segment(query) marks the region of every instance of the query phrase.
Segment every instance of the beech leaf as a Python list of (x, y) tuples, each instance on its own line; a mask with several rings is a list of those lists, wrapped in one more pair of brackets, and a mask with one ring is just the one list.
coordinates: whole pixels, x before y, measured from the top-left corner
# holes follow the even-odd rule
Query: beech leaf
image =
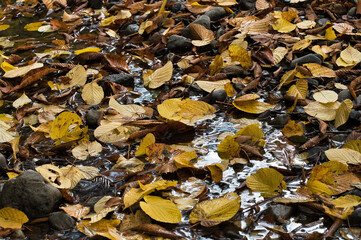
[(144, 81), (144, 85), (152, 89), (158, 88), (167, 82), (172, 78), (173, 70), (173, 65), (171, 61), (168, 61), (164, 66), (154, 71), (151, 75), (147, 76), (143, 76)]
[(25, 213), (17, 209), (10, 207), (7, 207), (0, 209), (0, 227), (4, 228), (17, 229), (21, 229), (23, 224), (27, 222), (29, 220)]
[(255, 173), (250, 176), (246, 179), (246, 184), (252, 191), (261, 192), (263, 197), (267, 197), (274, 196), (278, 194), (283, 190), (286, 189), (287, 185), (283, 180), (283, 175), (277, 171), (271, 168), (263, 168), (261, 169), (260, 169)]
[(145, 202), (141, 201), (140, 204), (141, 209), (149, 216), (154, 219), (161, 222), (170, 223), (177, 223), (181, 221), (182, 217), (182, 215), (180, 211), (176, 205), (172, 201), (161, 198), (162, 197), (146, 195), (144, 198)]

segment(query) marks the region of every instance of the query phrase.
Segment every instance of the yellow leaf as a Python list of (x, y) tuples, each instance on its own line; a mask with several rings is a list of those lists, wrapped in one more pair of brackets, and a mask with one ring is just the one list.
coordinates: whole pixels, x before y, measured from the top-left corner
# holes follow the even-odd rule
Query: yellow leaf
[(277, 171), (271, 168), (264, 168), (260, 169), (255, 173), (250, 176), (246, 179), (246, 183), (247, 187), (251, 189), (252, 191), (261, 192), (263, 197), (267, 197), (274, 196), (278, 194), (287, 188), (287, 184), (283, 181), (283, 175)]
[(279, 64), (286, 55), (288, 51), (288, 49), (284, 47), (278, 47), (272, 51), (273, 57), (273, 64), (269, 65), (262, 65), (262, 67), (271, 67), (276, 65)]
[(98, 156), (99, 154), (102, 150), (102, 145), (96, 141), (91, 142), (83, 141), (77, 146), (72, 149), (72, 153), (74, 157), (80, 160), (85, 160), (90, 156)]
[(222, 55), (217, 55), (209, 66), (210, 74), (210, 76), (212, 76), (217, 73), (219, 73), (223, 66), (223, 60), (221, 56)]
[(289, 11), (283, 12), (281, 14), (281, 18), (283, 18), (288, 21), (292, 21), (294, 19), (298, 17), (298, 15), (296, 11), (290, 10)]
[(361, 153), (361, 140), (352, 140), (347, 142), (343, 145), (342, 149), (343, 148), (351, 149), (357, 151)]
[(311, 72), (314, 78), (315, 77), (326, 77), (331, 78), (336, 77), (336, 73), (331, 69), (320, 65), (316, 63), (306, 63), (308, 64), (303, 64), (303, 66), (307, 67)]
[(281, 77), (280, 84), (278, 88), (279, 91), (283, 85), (287, 85), (287, 84), (291, 83), (297, 73), (297, 71), (298, 70), (294, 69), (292, 70), (291, 70), (287, 72)]
[(230, 159), (235, 157), (239, 157), (240, 146), (239, 145), (236, 141), (235, 143), (235, 137), (233, 136), (226, 136), (222, 142), (218, 145), (217, 150), (219, 157), (221, 157), (223, 159)]
[(123, 117), (127, 120), (135, 120), (141, 118), (145, 115), (149, 115), (152, 116), (153, 114), (153, 110), (150, 108), (141, 106), (134, 104), (125, 105), (121, 105), (112, 97), (111, 96), (109, 103), (109, 107), (113, 108), (114, 109)]
[(86, 48), (74, 51), (75, 56), (76, 55), (79, 55), (83, 53), (93, 52), (97, 52), (101, 51), (101, 49), (96, 47), (90, 47)]
[(335, 32), (332, 27), (330, 27), (326, 29), (325, 34), (325, 38), (328, 40), (332, 41), (336, 39), (337, 37), (335, 33)]
[(98, 85), (99, 84), (95, 81), (91, 81), (93, 82), (86, 84), (83, 88), (81, 96), (86, 103), (92, 106), (95, 105), (99, 104), (104, 97), (104, 92), (102, 87)]
[(6, 207), (1, 209), (0, 210), (0, 227), (4, 228), (17, 229), (21, 229), (23, 224), (27, 222), (29, 220), (25, 213), (17, 209), (15, 209), (11, 207)]
[(261, 102), (256, 100), (246, 101), (237, 101), (237, 99), (236, 98), (233, 102), (233, 105), (238, 109), (245, 112), (255, 114), (259, 114), (268, 110), (269, 110), (276, 106), (275, 105), (267, 104), (269, 103)]
[(228, 49), (229, 53), (229, 54), (231, 57), (232, 61), (236, 61), (240, 63), (241, 65), (245, 70), (249, 70), (250, 67), (252, 62), (251, 58), (249, 54), (246, 49), (245, 49), (239, 45), (231, 44)]
[(141, 36), (147, 28), (153, 25), (153, 21), (146, 21), (141, 23), (139, 28), (138, 31), (138, 32)]
[(332, 200), (332, 204), (333, 202), (334, 206), (332, 209), (326, 206), (323, 206), (327, 214), (341, 219), (347, 219), (348, 216), (351, 215), (354, 210), (354, 207), (360, 204), (361, 203), (361, 199), (359, 196), (353, 195), (345, 195), (347, 196), (342, 196)]
[(71, 189), (75, 187), (81, 179), (82, 179), (83, 175), (79, 168), (69, 165), (60, 169), (57, 167), (53, 165), (49, 164), (45, 164), (36, 168), (36, 172), (37, 170), (45, 179), (49, 181), (50, 184), (57, 188), (62, 189)]
[(337, 161), (346, 164), (350, 164), (357, 165), (361, 164), (361, 153), (357, 151), (351, 149), (345, 148), (341, 148), (343, 149), (329, 149), (325, 151), (325, 153), (327, 157), (330, 161)]
[(291, 32), (296, 28), (296, 24), (292, 24), (292, 23), (283, 18), (279, 18), (274, 22), (272, 26), (274, 30), (275, 30), (281, 33), (287, 33)]
[(37, 69), (42, 67), (45, 65), (42, 63), (35, 63), (24, 67), (20, 67), (12, 70), (7, 71), (3, 76), (3, 77), (8, 78), (13, 78), (25, 75), (26, 74), (30, 71), (34, 69)]
[(228, 84), (227, 82), (224, 86), (224, 88), (228, 97), (233, 97), (235, 94), (236, 93), (234, 88), (233, 87), (232, 83), (230, 81)]
[(177, 223), (181, 221), (182, 219), (182, 215), (179, 209), (178, 208), (172, 201), (164, 199), (160, 197), (156, 196), (152, 196), (146, 195), (144, 198), (145, 202), (141, 201), (140, 204), (141, 209), (149, 216), (154, 219), (161, 222), (170, 223)]
[(67, 142), (79, 139), (83, 137), (87, 137), (87, 126), (86, 128), (82, 128), (79, 126), (83, 123), (81, 119), (77, 114), (69, 112), (62, 112), (62, 113), (58, 115), (54, 121), (52, 122), (49, 134), (52, 139), (57, 140), (57, 143), (61, 143), (62, 141)]
[(217, 0), (217, 2), (219, 6), (228, 7), (235, 5), (239, 4), (238, 3), (236, 0)]
[(331, 47), (323, 45), (324, 46), (316, 45), (312, 47), (312, 51), (313, 51), (318, 54), (322, 55), (324, 59), (328, 57), (329, 55), (333, 50)]
[(353, 104), (351, 100), (349, 99), (343, 100), (339, 107), (336, 111), (335, 126), (337, 128), (347, 122), (348, 119), (352, 108), (353, 108)]
[(81, 65), (77, 65), (77, 66), (71, 69), (65, 76), (71, 79), (69, 83), (65, 84), (61, 83), (60, 85), (59, 83), (59, 88), (63, 90), (63, 89), (67, 89), (74, 86), (83, 86), (86, 82), (87, 78), (87, 74), (85, 68)]
[(287, 92), (287, 96), (288, 95), (300, 98), (306, 98), (308, 89), (308, 82), (306, 80), (302, 79), (298, 79), (296, 82), (296, 84), (291, 86)]
[(17, 177), (19, 174), (12, 172), (8, 172), (6, 173), (9, 179), (11, 179)]
[(24, 29), (28, 31), (38, 31), (39, 27), (43, 25), (42, 24), (45, 22), (43, 21), (39, 22), (30, 23), (24, 26)]
[(107, 26), (114, 23), (114, 22), (118, 20), (130, 18), (132, 15), (130, 11), (128, 10), (120, 10), (117, 15), (106, 18), (102, 20), (99, 26)]
[(0, 26), (0, 31), (2, 31), (7, 29), (11, 26), (7, 24), (3, 24), (1, 25)]
[(239, 211), (241, 198), (237, 194), (232, 192), (225, 195), (223, 197), (211, 200), (206, 200), (202, 202), (197, 204), (190, 214), (189, 221), (192, 223), (200, 222), (202, 226), (211, 227), (221, 223), (230, 219)]
[(1, 67), (5, 73), (6, 72), (13, 70), (18, 68), (12, 65), (7, 62), (3, 61), (1, 64)]
[(208, 165), (207, 167), (209, 170), (210, 171), (212, 180), (216, 183), (218, 183), (222, 180), (223, 176), (223, 171), (220, 165), (219, 167), (219, 164), (214, 164), (212, 165)]
[(138, 149), (135, 153), (136, 156), (141, 156), (146, 154), (146, 148), (151, 145), (155, 143), (156, 141), (154, 135), (152, 133), (148, 133), (143, 139), (138, 148)]
[(195, 168), (194, 165), (196, 162), (197, 156), (195, 152), (184, 152), (182, 153), (177, 155), (173, 157), (173, 159), (177, 168), (186, 167)]
[(298, 136), (302, 136), (304, 132), (302, 125), (300, 123), (296, 123), (293, 119), (286, 124), (282, 130), (282, 133), (287, 137)]
[(118, 240), (123, 238), (120, 236), (114, 236), (113, 232), (116, 232), (116, 227), (120, 224), (120, 220), (118, 219), (114, 219), (110, 220), (106, 219), (101, 219), (100, 221), (93, 223), (92, 224), (90, 220), (84, 220), (80, 221), (77, 225), (77, 229), (84, 234), (90, 237), (92, 237), (96, 235), (99, 235), (107, 238), (113, 240)]
[(334, 195), (336, 193), (331, 189), (328, 187), (330, 186), (320, 181), (316, 180), (309, 180), (306, 185), (309, 190), (313, 193), (316, 194), (320, 194), (328, 196)]
[(226, 80), (212, 81), (204, 81), (200, 80), (193, 83), (195, 83), (201, 88), (205, 91), (210, 93), (210, 92), (218, 90), (225, 90), (225, 85), (228, 83), (230, 83), (230, 80)]
[(177, 185), (177, 181), (175, 181), (159, 180), (152, 183), (145, 185), (140, 185), (140, 188), (132, 188), (127, 192), (125, 194), (123, 200), (124, 204), (124, 208), (127, 208), (131, 206), (137, 202), (145, 196), (155, 191), (156, 190), (163, 190), (169, 187)]
[(148, 76), (143, 76), (144, 84), (144, 85), (149, 87), (149, 88), (153, 89), (157, 88), (161, 86), (170, 80), (172, 76), (173, 72), (173, 65), (171, 61), (168, 61), (164, 66), (154, 71), (153, 73)]
[(255, 123), (248, 125), (239, 130), (235, 135), (235, 137), (244, 136), (253, 136), (252, 141), (261, 141), (264, 136), (264, 135), (261, 128), (260, 127), (259, 123)]
[(20, 97), (14, 101), (12, 105), (13, 105), (14, 108), (19, 108), (29, 103), (31, 103), (31, 99), (25, 94), (25, 92), (20, 96), (22, 97)]
[(338, 97), (338, 94), (336, 92), (329, 90), (324, 90), (317, 92), (313, 94), (313, 98), (317, 101), (321, 103), (331, 103), (337, 101)]
[(306, 112), (308, 114), (314, 117), (320, 118), (322, 120), (327, 121), (331, 121), (335, 119), (336, 117), (336, 112), (340, 105), (340, 103), (339, 102), (335, 102), (324, 104), (317, 102), (312, 102), (305, 106), (304, 109)]
[(197, 122), (212, 118), (216, 115), (212, 114), (217, 110), (214, 107), (202, 101), (192, 100), (188, 98), (183, 100), (179, 98), (172, 99), (167, 99), (161, 104), (157, 106), (158, 111), (161, 117), (165, 118), (169, 120), (178, 121), (188, 125), (193, 125)]
[(340, 57), (336, 60), (336, 64), (341, 67), (346, 67), (353, 66), (357, 64), (361, 61), (361, 53), (350, 45), (340, 53)]
[(306, 49), (312, 42), (312, 40), (308, 39), (304, 39), (294, 44), (292, 48), (293, 51), (300, 51)]
[(107, 143), (112, 143), (122, 141), (126, 141), (129, 137), (130, 135), (139, 130), (139, 128), (138, 127), (130, 126), (123, 126), (121, 122), (105, 121), (101, 121), (101, 124), (95, 129), (94, 134), (95, 137), (102, 142)]

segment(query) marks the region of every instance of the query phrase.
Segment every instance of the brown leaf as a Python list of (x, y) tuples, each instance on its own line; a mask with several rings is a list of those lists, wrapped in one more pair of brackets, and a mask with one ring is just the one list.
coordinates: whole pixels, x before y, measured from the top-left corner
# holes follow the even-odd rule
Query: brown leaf
[(151, 235), (158, 236), (166, 238), (175, 239), (180, 239), (184, 237), (182, 236), (180, 236), (158, 225), (154, 224), (141, 224), (130, 229), (132, 230)]
[(355, 92), (355, 90), (361, 87), (361, 77), (358, 77), (356, 78), (350, 83), (348, 88), (349, 88), (350, 93), (356, 102), (357, 102), (357, 96)]
[(11, 89), (10, 92), (13, 92), (31, 85), (38, 81), (39, 80), (44, 76), (50, 73), (57, 71), (57, 69), (51, 68), (44, 68), (40, 69), (36, 69), (31, 71), (26, 75), (25, 76), (20, 85), (18, 85)]
[(109, 54), (111, 53), (104, 55), (104, 59), (105, 59), (109, 67), (114, 70), (118, 71), (118, 69), (129, 73), (130, 71), (130, 70), (127, 64), (127, 59), (119, 55), (115, 54)]

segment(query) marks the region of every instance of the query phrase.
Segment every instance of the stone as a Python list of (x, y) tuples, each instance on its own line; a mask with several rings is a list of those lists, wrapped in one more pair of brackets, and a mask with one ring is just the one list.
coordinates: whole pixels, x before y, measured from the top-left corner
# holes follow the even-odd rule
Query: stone
[(233, 77), (237, 76), (244, 75), (246, 74), (246, 72), (241, 66), (231, 65), (226, 67), (221, 70), (222, 73), (226, 73), (228, 77), (229, 76), (235, 76)]
[(101, 0), (88, 0), (88, 7), (92, 8), (93, 9), (101, 9), (103, 4), (103, 1)]
[(355, 17), (356, 15), (356, 7), (352, 7), (352, 9), (351, 7), (347, 13), (348, 16)]
[(321, 56), (318, 54), (308, 54), (306, 55), (293, 60), (291, 63), (291, 68), (293, 68), (297, 65), (301, 65), (307, 63), (316, 63), (321, 65), (322, 63), (322, 56)]
[(0, 168), (8, 168), (7, 161), (5, 157), (1, 152), (0, 154)]
[(140, 27), (136, 24), (129, 24), (124, 30), (124, 34), (126, 35), (130, 35), (138, 32), (139, 28)]
[(212, 100), (212, 102), (220, 101), (221, 102), (225, 101), (227, 97), (226, 91), (222, 89), (214, 91), (213, 91), (211, 96)]
[(182, 36), (176, 35), (172, 35), (168, 40), (166, 47), (171, 51), (180, 52), (182, 52), (190, 50), (193, 46), (190, 40)]
[(331, 22), (329, 19), (325, 18), (320, 18), (317, 22), (318, 24), (322, 26), (326, 25), (327, 22)]
[(100, 111), (94, 110), (88, 110), (85, 115), (86, 125), (91, 129), (95, 129), (98, 125), (98, 121), (100, 117), (101, 113)]
[(319, 83), (317, 79), (312, 78), (308, 78), (305, 80), (309, 83), (308, 84), (312, 86), (317, 87), (319, 86)]
[(161, 33), (157, 32), (155, 33), (148, 38), (148, 42), (151, 44), (154, 44), (155, 45), (161, 42), (162, 38), (162, 37)]
[[(211, 21), (209, 16), (205, 15), (201, 15), (199, 18), (192, 22), (192, 23), (197, 24), (199, 24), (203, 26), (208, 29), (210, 29), (210, 25)], [(182, 36), (186, 37), (187, 38), (191, 37), (190, 36), (189, 24), (182, 32)]]
[(352, 95), (351, 95), (349, 90), (347, 89), (343, 90), (338, 94), (338, 101), (341, 102), (344, 100), (348, 99), (353, 100)]
[(134, 84), (134, 76), (131, 74), (112, 74), (103, 78), (103, 80), (108, 81), (109, 81), (126, 86), (133, 86)]
[(350, 226), (354, 227), (358, 227), (360, 226), (361, 218), (361, 207), (356, 207), (354, 211), (353, 211), (351, 215), (348, 216), (348, 222), (350, 225)]
[(276, 220), (278, 219), (282, 220), (286, 220), (290, 218), (292, 216), (294, 209), (292, 206), (281, 204), (274, 204), (276, 205), (271, 205), (270, 208), (271, 213), (272, 213)]
[(70, 216), (67, 214), (63, 212), (54, 212), (49, 215), (49, 222), (52, 228), (56, 229), (57, 230), (64, 230), (72, 228), (75, 224), (75, 220)]
[(274, 126), (277, 127), (284, 127), (287, 123), (289, 119), (289, 117), (287, 113), (283, 113), (281, 114), (277, 114), (269, 123), (269, 124)]
[(358, 95), (357, 98), (357, 105), (360, 105), (361, 103), (361, 95)]
[(172, 5), (171, 10), (173, 13), (176, 13), (184, 9), (184, 3), (182, 2), (176, 2)]
[(241, 10), (251, 10), (255, 8), (255, 6), (256, 0), (243, 0), (239, 1), (239, 3)]
[(20, 210), (24, 212), (28, 217), (30, 219), (45, 217), (53, 211), (60, 200), (61, 200), (62, 196), (59, 190), (53, 186), (37, 172), (33, 170), (27, 170), (20, 174), (16, 177), (9, 180), (5, 183), (2, 191), (0, 197), (0, 203), (1, 207), (12, 207)]
[(351, 110), (349, 117), (350, 120), (354, 120), (359, 121), (359, 120), (361, 117), (361, 112), (356, 110)]
[(227, 16), (227, 12), (224, 8), (220, 7), (216, 7), (212, 9), (211, 10), (206, 12), (207, 13), (203, 14), (209, 17), (211, 21), (217, 21), (221, 19), (226, 16)]

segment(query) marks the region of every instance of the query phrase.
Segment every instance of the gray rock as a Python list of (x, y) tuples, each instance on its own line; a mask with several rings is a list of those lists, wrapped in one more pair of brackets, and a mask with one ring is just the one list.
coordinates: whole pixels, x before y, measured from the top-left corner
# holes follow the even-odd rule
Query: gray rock
[(326, 25), (327, 22), (331, 22), (329, 19), (325, 18), (321, 18), (318, 20), (318, 24), (322, 26)]
[(132, 86), (134, 83), (134, 76), (131, 74), (112, 74), (103, 78), (103, 80), (108, 81), (109, 81), (126, 86)]
[(222, 73), (226, 73), (229, 76), (237, 76), (246, 74), (246, 72), (241, 66), (231, 65), (226, 67), (221, 70)]
[(313, 78), (308, 78), (305, 80), (309, 83), (308, 84), (312, 86), (317, 87), (319, 86), (319, 84), (318, 80), (317, 80)]
[(71, 228), (75, 225), (75, 221), (72, 217), (67, 214), (63, 212), (54, 212), (49, 215), (49, 222), (52, 228), (59, 230), (65, 230)]
[(223, 18), (223, 17), (227, 16), (227, 12), (224, 8), (220, 7), (215, 7), (217, 8), (214, 8), (204, 14), (205, 15), (209, 17), (211, 21), (218, 21), (218, 20)]
[[(208, 29), (210, 29), (210, 25), (211, 21), (209, 16), (205, 15), (201, 15), (199, 18), (192, 22), (192, 23), (197, 24), (199, 24), (203, 26)], [(189, 24), (182, 32), (182, 36), (186, 37), (187, 38), (191, 37), (190, 36)]]
[(348, 16), (355, 17), (356, 15), (356, 7), (352, 7), (352, 9), (351, 7), (347, 13)]
[(177, 2), (173, 4), (171, 8), (171, 11), (174, 13), (176, 13), (184, 9), (184, 3), (182, 2)]
[(361, 112), (356, 110), (351, 110), (349, 117), (349, 119), (359, 121), (359, 120), (361, 117)]
[(354, 211), (352, 213), (348, 218), (348, 223), (349, 221), (350, 226), (354, 227), (358, 227), (360, 226), (361, 218), (361, 209), (360, 207), (356, 207)]
[(172, 35), (168, 40), (166, 47), (171, 51), (179, 52), (183, 52), (191, 49), (193, 45), (192, 44), (190, 40), (182, 36), (176, 35)]
[(281, 114), (277, 114), (275, 118), (272, 119), (269, 123), (274, 126), (277, 127), (284, 127), (285, 123), (286, 125), (289, 119), (289, 115), (287, 113), (283, 113)]
[(126, 35), (128, 35), (133, 34), (138, 32), (139, 28), (140, 27), (136, 24), (130, 24), (125, 28), (124, 33)]
[(12, 207), (18, 209), (22, 211), (31, 219), (37, 218), (44, 217), (51, 213), (54, 209), (56, 205), (60, 200), (62, 196), (59, 190), (53, 186), (46, 180), (37, 172), (32, 170), (27, 170), (22, 173), (16, 177), (9, 180), (5, 183), (2, 192), (0, 196), (0, 202), (2, 207)]
[(103, 1), (101, 0), (89, 0), (88, 3), (88, 7), (95, 9), (101, 9), (103, 4)]
[(348, 99), (353, 100), (352, 95), (351, 95), (349, 90), (347, 89), (343, 90), (338, 94), (338, 101), (342, 102), (343, 100)]
[(255, 4), (256, 0), (242, 0), (238, 2), (240, 3), (239, 4), (241, 8), (241, 10), (251, 10), (255, 8)]
[(0, 153), (0, 168), (8, 168), (7, 161), (4, 155)]
[(212, 102), (220, 101), (221, 102), (225, 101), (225, 100), (227, 97), (226, 91), (222, 89), (214, 91), (212, 93), (211, 99), (212, 97)]
[(270, 210), (271, 208), (271, 212), (277, 221), (277, 219), (285, 220), (289, 219), (292, 216), (294, 209), (292, 206), (290, 206), (282, 204), (274, 204), (276, 205), (271, 205)]
[(358, 95), (357, 98), (357, 105), (360, 105), (361, 103), (361, 95)]
[(291, 68), (293, 68), (297, 65), (295, 64), (301, 65), (305, 63), (313, 63), (322, 64), (322, 56), (321, 56), (318, 54), (308, 54), (306, 55), (293, 60), (291, 63)]
[(96, 110), (88, 110), (86, 113), (85, 117), (86, 121), (86, 124), (89, 128), (94, 129), (98, 126), (98, 121), (100, 117), (101, 114), (102, 113)]

